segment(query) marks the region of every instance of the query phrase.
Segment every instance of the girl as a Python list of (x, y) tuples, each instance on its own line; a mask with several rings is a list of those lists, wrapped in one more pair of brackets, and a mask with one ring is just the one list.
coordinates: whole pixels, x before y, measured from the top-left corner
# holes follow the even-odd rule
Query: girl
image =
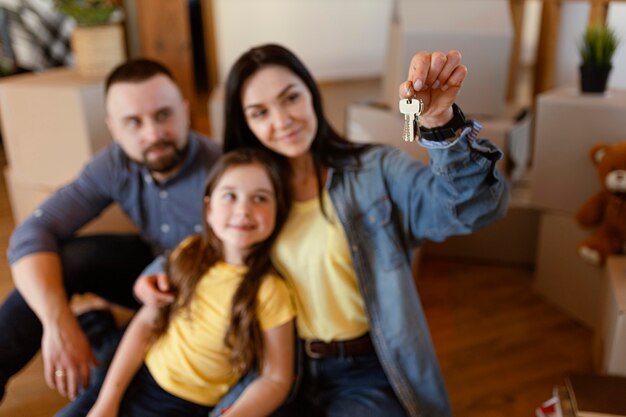
[(229, 416), (266, 416), (279, 406), (286, 397), (293, 381), (293, 311), (285, 283), (272, 272), (269, 250), (288, 213), (289, 191), (281, 183), (280, 172), (264, 152), (247, 149), (225, 154), (210, 172), (205, 193), (205, 233), (201, 236), (192, 236), (181, 243), (169, 257), (169, 271), (177, 300), (168, 308), (143, 307), (130, 324), (115, 356), (89, 417), (120, 416), (206, 416), (241, 375), (258, 366), (259, 374), (227, 412)]

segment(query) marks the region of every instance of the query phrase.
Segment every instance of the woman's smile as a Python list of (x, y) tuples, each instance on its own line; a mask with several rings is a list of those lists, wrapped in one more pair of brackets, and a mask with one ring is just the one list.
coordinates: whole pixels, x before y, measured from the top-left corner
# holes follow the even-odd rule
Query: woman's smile
[(242, 103), (246, 120), (250, 129), (259, 141), (268, 148), (288, 158), (299, 158), (308, 153), (317, 132), (318, 124), (312, 101), (312, 95), (302, 80), (292, 72), (284, 67), (270, 65), (259, 70), (244, 83), (241, 93)]

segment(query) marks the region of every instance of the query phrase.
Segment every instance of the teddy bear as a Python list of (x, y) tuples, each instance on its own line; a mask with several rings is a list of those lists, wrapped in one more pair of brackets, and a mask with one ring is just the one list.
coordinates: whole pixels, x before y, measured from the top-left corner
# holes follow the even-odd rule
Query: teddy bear
[(585, 202), (578, 210), (576, 214), (576, 220), (579, 225), (586, 228), (597, 226), (594, 232), (580, 243), (578, 250), (579, 255), (586, 261), (597, 266), (603, 266), (608, 255), (624, 253), (624, 244), (626, 240), (626, 142), (612, 145), (600, 144), (594, 145), (589, 152), (595, 167), (602, 189)]

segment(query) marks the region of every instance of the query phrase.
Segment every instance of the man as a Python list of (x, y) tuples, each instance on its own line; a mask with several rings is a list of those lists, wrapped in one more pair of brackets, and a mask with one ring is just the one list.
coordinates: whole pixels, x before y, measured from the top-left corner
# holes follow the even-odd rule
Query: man
[[(71, 398), (89, 381), (90, 366), (97, 364), (90, 342), (69, 307), (68, 299), (73, 293), (92, 292), (118, 304), (133, 308), (139, 306), (131, 293), (134, 280), (153, 257), (172, 248), (186, 236), (202, 230), (202, 196), (206, 174), (221, 152), (216, 144), (189, 130), (188, 106), (168, 70), (157, 62), (141, 59), (124, 63), (111, 73), (105, 83), (107, 124), (115, 142), (93, 158), (74, 181), (59, 190), (39, 207), (12, 233), (8, 254), (16, 289), (0, 308), (0, 400), (8, 379), (24, 367), (41, 346), (46, 380), (50, 387)], [(101, 235), (77, 238), (73, 236), (79, 228), (95, 218), (113, 202), (118, 203), (139, 230), (139, 235)]]

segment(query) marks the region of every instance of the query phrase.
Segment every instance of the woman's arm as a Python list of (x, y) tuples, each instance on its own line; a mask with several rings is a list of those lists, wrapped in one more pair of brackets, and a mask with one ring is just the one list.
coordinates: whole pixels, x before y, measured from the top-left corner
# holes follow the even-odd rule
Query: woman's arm
[(289, 322), (265, 331), (263, 335), (264, 351), (261, 373), (244, 391), (232, 406), (228, 410), (225, 415), (229, 417), (245, 416), (250, 417), (261, 417), (269, 415), (280, 406), (287, 397), (293, 383), (294, 347), (294, 325), (292, 319)]
[(97, 400), (87, 417), (116, 416), (122, 398), (132, 379), (142, 364), (147, 350), (152, 343), (154, 324), (158, 314), (158, 309), (150, 307), (142, 307), (130, 323), (119, 345), (105, 379)]

